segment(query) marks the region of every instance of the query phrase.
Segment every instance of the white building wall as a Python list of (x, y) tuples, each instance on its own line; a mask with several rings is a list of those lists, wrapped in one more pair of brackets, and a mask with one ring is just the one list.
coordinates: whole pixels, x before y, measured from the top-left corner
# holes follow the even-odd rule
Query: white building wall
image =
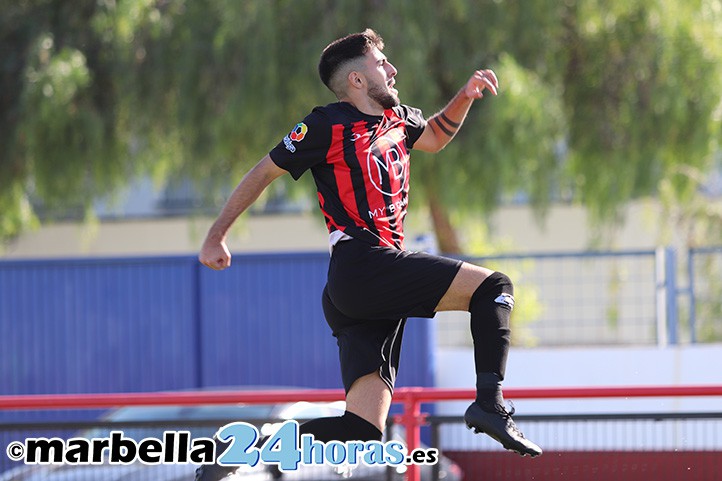
[[(195, 254), (213, 219), (205, 217), (191, 218), (167, 217), (129, 220), (98, 220), (87, 224), (69, 223), (51, 223), (35, 231), (26, 232), (0, 249), (0, 258), (17, 258), (183, 254)], [(543, 226), (529, 207), (511, 206), (500, 209), (490, 218), (492, 241), (501, 242), (514, 252), (558, 252), (587, 250), (593, 243), (585, 210), (578, 206), (561, 205), (551, 208)], [(315, 207), (311, 213), (274, 215), (244, 215), (233, 230), (230, 245), (232, 251), (237, 252), (325, 250), (327, 245), (327, 231), (320, 214)], [(660, 207), (650, 202), (639, 202), (629, 206), (624, 224), (615, 229), (607, 248), (622, 249), (652, 249), (660, 242), (662, 225), (659, 221)], [(429, 231), (428, 220), (412, 214), (406, 222), (407, 238), (412, 239)]]

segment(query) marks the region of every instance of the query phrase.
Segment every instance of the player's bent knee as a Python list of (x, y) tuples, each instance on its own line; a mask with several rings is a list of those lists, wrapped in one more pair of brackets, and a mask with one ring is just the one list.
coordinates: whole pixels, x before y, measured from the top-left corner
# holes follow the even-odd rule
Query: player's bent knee
[(471, 306), (473, 306), (475, 300), (492, 296), (495, 303), (506, 306), (512, 310), (514, 306), (514, 288), (512, 280), (505, 274), (501, 272), (495, 271), (485, 279), (482, 283), (476, 290), (472, 296)]

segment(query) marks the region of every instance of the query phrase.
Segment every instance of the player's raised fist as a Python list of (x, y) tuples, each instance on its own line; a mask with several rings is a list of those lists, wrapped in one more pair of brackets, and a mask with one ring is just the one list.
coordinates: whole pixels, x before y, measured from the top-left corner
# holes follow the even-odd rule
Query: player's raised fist
[(498, 80), (494, 72), (490, 69), (476, 70), (465, 86), (465, 92), (468, 98), (479, 99), (483, 97), (483, 93), (485, 89), (490, 91), (494, 95), (498, 95)]
[(224, 241), (218, 242), (205, 241), (199, 255), (199, 261), (206, 266), (215, 270), (222, 270), (231, 266), (231, 256), (226, 244)]

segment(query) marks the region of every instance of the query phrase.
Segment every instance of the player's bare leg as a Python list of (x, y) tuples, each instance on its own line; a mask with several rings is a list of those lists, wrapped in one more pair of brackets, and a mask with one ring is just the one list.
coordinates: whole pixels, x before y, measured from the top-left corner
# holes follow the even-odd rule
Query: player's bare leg
[(346, 399), (346, 410), (355, 414), (376, 426), (382, 433), (385, 427), (388, 414), (391, 405), (392, 395), (390, 389), (377, 373), (371, 373), (356, 380), (347, 394)]
[(513, 287), (509, 278), (503, 274), (468, 263), (464, 263), (447, 291), (438, 304), (436, 311), (465, 310), (471, 312), (471, 328), (474, 345), (477, 397), (464, 414), (464, 420), (468, 427), (476, 432), (484, 432), (499, 442), (507, 449), (512, 450), (522, 455), (538, 456), (543, 452), (538, 446), (524, 437), (511, 418), (512, 412), (507, 412), (501, 388), (510, 341), (509, 317), (514, 304)]
[(378, 373), (374, 372), (357, 379), (352, 385), (347, 394), (346, 401), (346, 410), (342, 416), (336, 416), (314, 419), (304, 423), (300, 427), (299, 434), (312, 434), (315, 440), (323, 442), (338, 441), (342, 442), (353, 441), (364, 441), (381, 440), (384, 427), (391, 401), (391, 394), (389, 388), (381, 379)]

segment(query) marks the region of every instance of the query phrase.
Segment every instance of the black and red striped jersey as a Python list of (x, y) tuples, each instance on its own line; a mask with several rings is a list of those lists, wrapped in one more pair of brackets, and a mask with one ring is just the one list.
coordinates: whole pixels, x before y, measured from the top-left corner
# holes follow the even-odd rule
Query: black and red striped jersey
[(296, 125), (270, 153), (271, 159), (280, 167), (288, 171), (296, 180), (309, 168), (317, 186), (319, 204), (332, 239), (342, 233), (374, 245), (382, 245), (402, 249), (404, 240), (403, 225), (407, 210), (409, 190), (409, 152), (427, 124), (420, 109), (402, 105), (386, 110), (381, 117), (363, 114), (350, 103), (340, 102), (316, 108), (301, 122)]

